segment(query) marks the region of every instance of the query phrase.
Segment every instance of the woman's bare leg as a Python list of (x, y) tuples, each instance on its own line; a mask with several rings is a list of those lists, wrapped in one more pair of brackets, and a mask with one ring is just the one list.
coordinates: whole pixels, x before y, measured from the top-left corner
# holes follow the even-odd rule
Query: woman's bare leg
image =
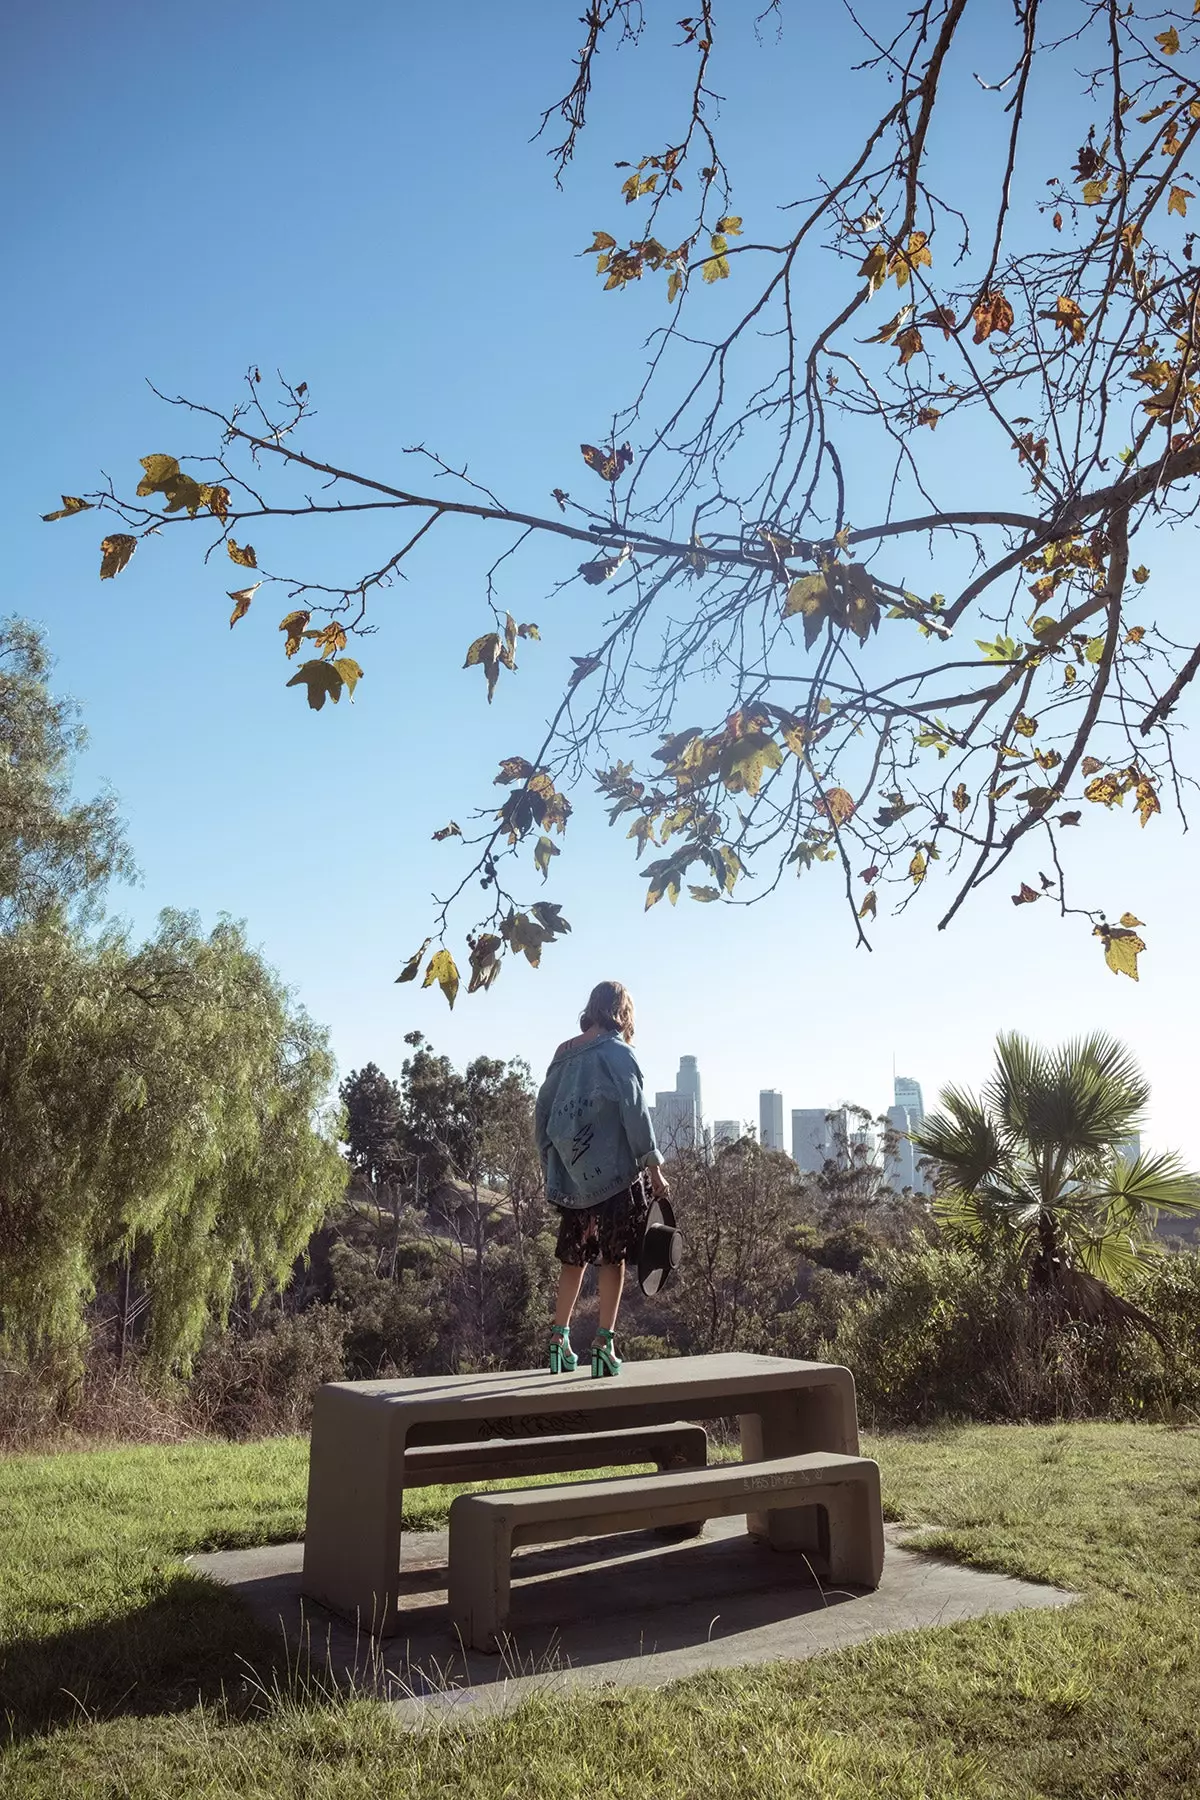
[(598, 1329), (610, 1331), (614, 1330), (622, 1294), (625, 1271), (625, 1262), (613, 1264), (600, 1264), (598, 1273), (599, 1301)]
[(557, 1326), (566, 1326), (570, 1324), (573, 1309), (578, 1297), (584, 1274), (584, 1267), (564, 1264), (560, 1266), (553, 1323)]

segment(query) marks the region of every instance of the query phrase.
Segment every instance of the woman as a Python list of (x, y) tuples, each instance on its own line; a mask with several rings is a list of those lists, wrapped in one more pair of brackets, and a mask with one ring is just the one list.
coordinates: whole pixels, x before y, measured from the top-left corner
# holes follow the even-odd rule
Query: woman
[(669, 1192), (644, 1095), (642, 1074), (629, 1045), (634, 1029), (633, 1003), (622, 983), (607, 981), (596, 985), (580, 1018), (581, 1035), (558, 1046), (537, 1099), (536, 1128), (548, 1199), (562, 1214), (555, 1253), (561, 1265), (549, 1352), (550, 1373), (573, 1371), (579, 1362), (570, 1344), (570, 1322), (587, 1264), (599, 1263), (599, 1328), (592, 1346), (592, 1376), (616, 1376), (622, 1367), (613, 1340), (627, 1259), (637, 1253), (649, 1204), (641, 1172), (648, 1171), (651, 1193), (664, 1196)]

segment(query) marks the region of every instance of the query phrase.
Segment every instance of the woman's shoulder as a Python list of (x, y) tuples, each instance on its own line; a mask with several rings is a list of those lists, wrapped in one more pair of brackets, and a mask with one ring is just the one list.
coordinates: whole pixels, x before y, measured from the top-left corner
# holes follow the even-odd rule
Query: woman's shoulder
[(581, 1047), (587, 1041), (582, 1034), (561, 1042), (554, 1053), (552, 1061), (556, 1061), (561, 1057)]

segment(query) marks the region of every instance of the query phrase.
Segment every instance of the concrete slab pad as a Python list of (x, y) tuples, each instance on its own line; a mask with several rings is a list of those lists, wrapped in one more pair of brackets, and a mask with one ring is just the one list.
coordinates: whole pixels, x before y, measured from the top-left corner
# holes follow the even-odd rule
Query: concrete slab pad
[(903, 1546), (915, 1529), (889, 1525), (883, 1580), (873, 1593), (816, 1584), (803, 1555), (777, 1552), (748, 1538), (740, 1517), (709, 1521), (702, 1538), (671, 1544), (645, 1533), (520, 1549), (513, 1558), (512, 1639), (502, 1657), (464, 1650), (454, 1635), (446, 1604), (447, 1533), (404, 1534), (400, 1605), (403, 1619), (396, 1636), (378, 1641), (300, 1597), (301, 1543), (192, 1556), (189, 1566), (238, 1592), (259, 1622), (286, 1637), (289, 1658), (393, 1702), (415, 1727), (454, 1715), (483, 1715), (545, 1688), (569, 1685), (655, 1686), (708, 1669), (807, 1657), (883, 1634), (945, 1624), (990, 1613), (1071, 1605), (1076, 1594), (966, 1567)]

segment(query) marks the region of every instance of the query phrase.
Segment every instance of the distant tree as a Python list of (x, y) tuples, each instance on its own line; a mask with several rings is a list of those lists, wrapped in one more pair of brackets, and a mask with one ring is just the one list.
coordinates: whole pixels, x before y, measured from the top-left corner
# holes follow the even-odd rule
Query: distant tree
[(72, 702), (52, 696), (47, 685), (52, 664), (41, 632), (25, 621), (11, 617), (0, 623), (0, 932), (53, 917), (95, 915), (110, 879), (133, 874), (132, 858), (122, 836), (114, 798), (108, 795), (81, 802), (71, 796), (73, 762), (87, 741)]
[(1130, 1052), (1114, 1038), (1100, 1033), (1049, 1051), (1014, 1033), (997, 1038), (995, 1073), (979, 1097), (953, 1086), (942, 1091), (940, 1107), (913, 1136), (921, 1150), (936, 1162), (939, 1174), (938, 1218), (953, 1233), (1003, 1254), (1030, 1294), (1043, 1294), (1070, 1316), (1136, 1324), (1155, 1331), (1150, 1318), (1118, 1293), (1152, 1247), (1152, 1233), (1159, 1212), (1194, 1217), (1200, 1210), (1200, 1174), (1186, 1169), (1176, 1155), (1130, 1156), (1124, 1147), (1142, 1125), (1151, 1089)]
[[(236, 579), (231, 624), (275, 594), (282, 653), (301, 660), (287, 681), (316, 711), (356, 690), (380, 592), (465, 521), (496, 536), (478, 574), (479, 635), (440, 643), (442, 663), (478, 669), (480, 699), (516, 678), (518, 656), (551, 657), (562, 688), (547, 724), (539, 696), (516, 753), (481, 773), (474, 821), (435, 834), (467, 854), (401, 977), (459, 992), (450, 925), (473, 992), (489, 987), (506, 957), (535, 963), (567, 926), (555, 904), (527, 894), (553, 867), (578, 787), (592, 774), (612, 821), (645, 859), (646, 898), (740, 904), (756, 871), (767, 887), (825, 865), (843, 894), (848, 932), (865, 944), (880, 915), (941, 892), (940, 925), (1003, 872), (1014, 903), (1078, 916), (1112, 970), (1136, 978), (1142, 926), (1129, 905), (1130, 854), (1112, 858), (1103, 888), (1075, 901), (1067, 876), (1079, 828), (1103, 812), (1145, 826), (1184, 797), (1175, 711), (1200, 668), (1200, 650), (1159, 620), (1159, 531), (1194, 520), (1200, 459), (1199, 264), (1193, 253), (1200, 104), (1200, 22), (1191, 3), (1156, 0), (864, 0), (845, 11), (846, 31), (813, 32), (810, 6), (702, 4), (682, 21), (636, 0), (590, 5), (563, 94), (542, 115), (558, 180), (581, 147), (609, 46), (658, 42), (653, 111), (634, 141), (599, 146), (605, 166), (621, 150), (607, 216), (590, 191), (576, 246), (631, 325), (627, 388), (589, 393), (578, 445), (538, 446), (558, 459), (550, 493), (509, 493), (505, 444), (394, 449), (379, 468), (314, 440), (314, 400), (304, 380), (269, 391), (254, 367), (232, 401), (173, 399), (177, 431), (210, 433), (187, 467), (161, 451), (45, 515), (53, 521), (101, 509), (100, 578), (118, 577), (141, 544), (189, 533), (206, 559), (224, 549)], [(754, 58), (774, 55), (766, 26), (803, 34), (792, 93), (819, 86), (831, 103), (818, 140), (805, 104), (777, 104), (761, 160), (747, 163), (737, 122), (760, 103)], [(364, 512), (396, 532), (370, 565), (295, 577), (304, 527), (336, 520), (352, 534)], [(523, 551), (562, 558), (540, 627), (529, 619)], [(576, 386), (592, 328), (581, 323), (567, 350)], [(483, 889), (482, 915), (461, 919), (455, 903)], [(599, 608), (561, 600), (573, 582), (597, 596)]]
[(691, 1353), (761, 1348), (773, 1317), (794, 1299), (796, 1259), (791, 1247), (796, 1226), (813, 1216), (812, 1205), (792, 1160), (782, 1153), (764, 1149), (750, 1137), (739, 1142), (719, 1149), (710, 1159), (698, 1152), (682, 1152), (668, 1164), (672, 1203), (685, 1237), (686, 1255), (678, 1276), (662, 1297), (661, 1318), (669, 1322), (672, 1339)]

